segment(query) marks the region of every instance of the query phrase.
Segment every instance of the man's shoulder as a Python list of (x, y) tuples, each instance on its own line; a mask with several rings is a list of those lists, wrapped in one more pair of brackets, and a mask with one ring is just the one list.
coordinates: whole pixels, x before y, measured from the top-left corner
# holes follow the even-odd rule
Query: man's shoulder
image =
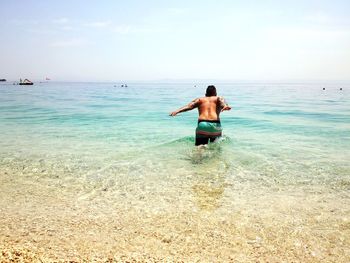
[(215, 100), (222, 97), (217, 96), (211, 96), (209, 97), (205, 96), (203, 97), (197, 98), (200, 100)]
[(223, 96), (218, 96), (218, 102), (221, 103), (225, 102), (225, 100)]

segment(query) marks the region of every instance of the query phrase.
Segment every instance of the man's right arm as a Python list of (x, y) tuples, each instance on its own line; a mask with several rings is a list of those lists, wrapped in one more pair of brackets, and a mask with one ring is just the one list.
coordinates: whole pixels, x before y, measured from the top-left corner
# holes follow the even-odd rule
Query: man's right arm
[(231, 110), (231, 107), (228, 105), (223, 97), (218, 97), (219, 104), (221, 109), (221, 113), (222, 112), (226, 110)]

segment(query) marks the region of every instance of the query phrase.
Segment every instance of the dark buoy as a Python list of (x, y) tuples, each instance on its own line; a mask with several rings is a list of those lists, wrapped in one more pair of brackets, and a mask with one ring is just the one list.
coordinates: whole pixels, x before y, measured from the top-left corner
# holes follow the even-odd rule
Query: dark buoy
[(342, 88), (339, 89), (342, 90)]
[(124, 85), (121, 85), (121, 87), (124, 87)]
[(325, 90), (325, 88), (322, 89)]

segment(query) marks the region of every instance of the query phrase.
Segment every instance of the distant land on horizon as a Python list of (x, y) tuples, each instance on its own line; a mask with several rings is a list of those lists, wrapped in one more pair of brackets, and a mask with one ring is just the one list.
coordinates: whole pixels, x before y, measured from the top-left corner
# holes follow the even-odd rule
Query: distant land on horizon
[[(130, 83), (141, 84), (151, 84), (155, 83), (164, 84), (209, 84), (247, 84), (301, 84), (305, 83), (312, 84), (350, 84), (350, 80), (296, 80), (290, 79), (282, 80), (241, 80), (227, 79), (229, 80), (221, 79), (165, 79), (143, 80), (59, 80), (52, 79), (48, 80), (43, 79), (27, 78), (36, 83), (40, 82), (45, 83), (60, 83), (58, 82), (67, 83), (105, 83), (126, 84)], [(3, 83), (8, 83), (19, 82), (19, 79), (14, 80), (12, 79), (0, 78), (7, 80)]]

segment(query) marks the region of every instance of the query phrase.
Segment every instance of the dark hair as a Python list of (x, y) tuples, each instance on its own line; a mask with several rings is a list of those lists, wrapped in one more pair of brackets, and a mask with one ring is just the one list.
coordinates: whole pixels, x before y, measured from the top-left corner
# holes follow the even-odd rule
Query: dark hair
[(212, 96), (216, 96), (217, 94), (216, 89), (214, 85), (209, 85), (206, 90), (206, 94), (205, 94), (207, 97)]

